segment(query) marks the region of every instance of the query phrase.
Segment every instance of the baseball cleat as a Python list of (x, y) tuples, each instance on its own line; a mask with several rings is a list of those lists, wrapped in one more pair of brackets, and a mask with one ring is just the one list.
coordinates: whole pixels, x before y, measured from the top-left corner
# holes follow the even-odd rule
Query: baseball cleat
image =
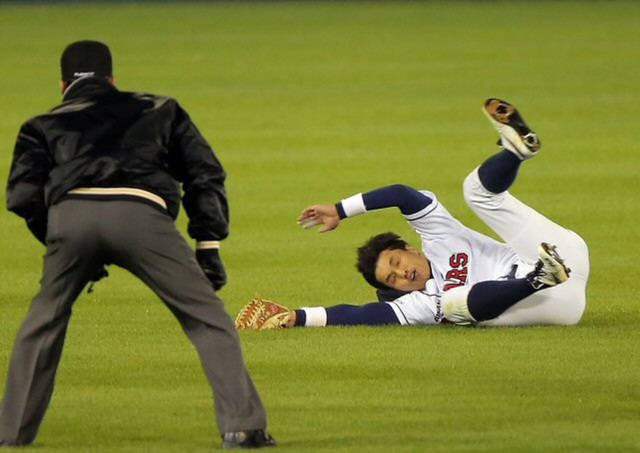
[(242, 308), (235, 320), (235, 326), (237, 330), (251, 329), (256, 330), (278, 329), (292, 327), (293, 323), (292, 312), (286, 307), (268, 300), (256, 298)]
[(541, 289), (551, 287), (564, 282), (568, 280), (571, 271), (564, 263), (564, 261), (558, 254), (555, 246), (543, 242), (538, 248), (539, 258), (536, 264), (534, 271), (530, 273), (527, 277), (532, 286), (536, 289)]
[(506, 149), (517, 155), (522, 160), (528, 159), (536, 155), (538, 150), (541, 148), (541, 144), (535, 132), (530, 129), (524, 121), (515, 107), (505, 101), (494, 98), (491, 98), (485, 101), (483, 111), (500, 135), (500, 144)]
[(222, 435), (222, 449), (248, 449), (268, 447), (272, 447), (277, 445), (276, 440), (265, 430), (248, 430), (250, 431), (226, 432)]

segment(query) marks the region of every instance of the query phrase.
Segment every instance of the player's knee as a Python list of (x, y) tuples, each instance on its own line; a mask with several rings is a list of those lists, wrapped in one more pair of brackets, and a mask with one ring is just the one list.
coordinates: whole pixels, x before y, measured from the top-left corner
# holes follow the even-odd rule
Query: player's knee
[[(586, 283), (585, 281), (584, 286), (576, 285), (579, 288), (575, 294), (568, 300), (563, 301), (565, 309), (558, 321), (558, 325), (571, 326), (577, 325), (581, 320), (585, 311), (586, 305), (586, 293), (585, 289)], [(574, 285), (575, 283), (577, 280), (574, 280)]]
[(574, 248), (573, 259), (570, 266), (572, 270), (572, 277), (578, 276), (587, 281), (590, 273), (590, 264), (589, 249), (587, 244), (581, 236), (574, 232), (572, 232), (575, 238), (574, 241)]
[(445, 292), (441, 300), (443, 313), (444, 317), (455, 324), (466, 325), (477, 322), (470, 313), (468, 308), (467, 299), (470, 287), (457, 287)]

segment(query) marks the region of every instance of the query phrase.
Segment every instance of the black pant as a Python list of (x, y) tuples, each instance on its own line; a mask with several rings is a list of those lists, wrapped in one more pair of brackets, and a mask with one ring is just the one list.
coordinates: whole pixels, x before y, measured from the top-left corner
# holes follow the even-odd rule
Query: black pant
[(40, 291), (33, 300), (27, 315), (17, 335), (10, 362), (6, 387), (0, 411), (0, 439), (11, 444), (29, 444), (34, 440), (51, 398), (56, 371), (61, 355), (72, 306), (82, 290), (102, 264), (111, 263), (129, 270), (153, 290), (171, 310), (198, 351), (207, 378), (213, 389), (217, 422), (221, 432), (266, 428), (266, 415), (263, 405), (245, 366), (238, 337), (232, 321), (195, 259), (195, 254), (175, 227), (171, 218), (160, 210), (141, 202), (77, 200), (68, 199), (50, 208), (46, 252)]

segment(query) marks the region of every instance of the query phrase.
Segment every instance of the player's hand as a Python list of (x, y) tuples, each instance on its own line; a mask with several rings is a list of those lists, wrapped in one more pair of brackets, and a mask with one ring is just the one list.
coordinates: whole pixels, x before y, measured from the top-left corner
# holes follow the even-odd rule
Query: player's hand
[(196, 257), (199, 264), (206, 276), (211, 282), (215, 291), (219, 290), (226, 284), (227, 280), (225, 269), (219, 254), (219, 249), (215, 248), (205, 248), (196, 250)]
[(333, 230), (338, 227), (340, 220), (338, 212), (335, 206), (336, 205), (325, 204), (321, 205), (315, 205), (305, 208), (297, 220), (298, 224), (302, 226), (305, 229), (313, 228), (318, 225), (322, 225), (317, 231), (321, 233), (327, 232)]

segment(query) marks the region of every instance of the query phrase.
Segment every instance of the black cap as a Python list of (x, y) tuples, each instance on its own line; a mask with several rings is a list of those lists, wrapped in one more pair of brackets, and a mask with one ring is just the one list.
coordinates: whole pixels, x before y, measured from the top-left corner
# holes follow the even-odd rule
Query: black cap
[(69, 81), (88, 76), (112, 76), (112, 60), (111, 53), (107, 45), (97, 41), (87, 40), (83, 40), (69, 44), (62, 53), (61, 60), (61, 71), (63, 80)]

